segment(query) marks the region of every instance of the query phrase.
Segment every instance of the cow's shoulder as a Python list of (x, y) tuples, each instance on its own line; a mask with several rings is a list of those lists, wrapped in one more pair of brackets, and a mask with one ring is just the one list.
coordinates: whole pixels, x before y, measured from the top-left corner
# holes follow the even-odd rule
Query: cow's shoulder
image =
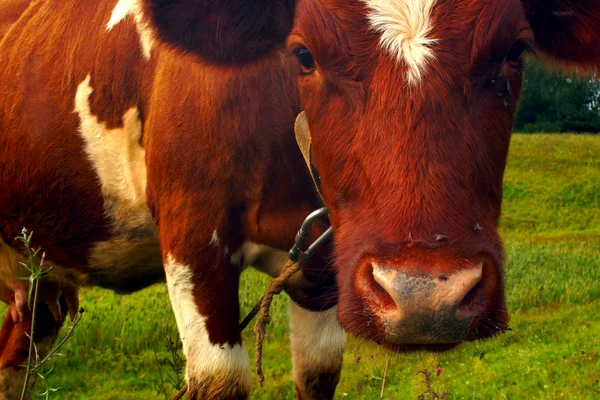
[(124, 112), (133, 105), (143, 103), (151, 85), (151, 81), (144, 85), (144, 80), (151, 78), (154, 65), (152, 58), (153, 35), (147, 25), (140, 22), (135, 1), (104, 0), (91, 2), (45, 0), (34, 3), (14, 25), (0, 48), (0, 73), (3, 77), (3, 91), (13, 94), (6, 101), (13, 101), (12, 107), (19, 107), (19, 103), (32, 92), (37, 93), (37, 102), (51, 104), (54, 111), (66, 115), (65, 110), (72, 111), (73, 98), (67, 94), (74, 92), (79, 84), (90, 74), (94, 93), (90, 99), (93, 112), (112, 127), (121, 125)]
[(93, 2), (44, 0), (35, 2), (14, 25), (0, 45), (0, 91), (4, 94), (0, 102), (0, 179), (6, 189), (0, 197), (0, 235), (9, 243), (25, 225), (44, 241), (39, 243), (56, 263), (64, 266), (100, 270), (98, 279), (90, 278), (91, 283), (109, 284), (114, 275), (108, 272), (116, 266), (133, 267), (135, 251), (140, 249), (151, 258), (141, 262), (153, 266), (147, 273), (155, 281), (160, 262), (158, 248), (153, 222), (145, 203), (146, 174), (142, 141), (144, 116), (150, 111), (144, 108), (151, 92), (155, 64), (151, 36), (136, 16), (135, 2), (107, 1), (102, 0)]

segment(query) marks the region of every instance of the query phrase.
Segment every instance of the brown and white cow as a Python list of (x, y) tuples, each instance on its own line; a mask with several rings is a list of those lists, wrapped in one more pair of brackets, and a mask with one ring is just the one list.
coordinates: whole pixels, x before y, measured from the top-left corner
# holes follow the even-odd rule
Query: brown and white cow
[[(595, 67), (600, 63), (600, 0), (304, 0), (220, 1), (186, 0), (37, 0), (25, 11), (0, 44), (0, 298), (11, 305), (0, 334), (0, 397), (11, 400), (19, 395), (31, 316), (25, 301), (27, 287), (12, 278), (27, 273), (19, 265), (23, 253), (15, 239), (24, 226), (34, 232), (35, 245), (45, 249), (53, 277), (44, 279), (37, 340), (42, 351), (52, 342), (65, 314), (77, 310), (77, 287), (92, 284), (128, 293), (162, 280), (164, 273), (188, 363), (186, 374), (191, 399), (247, 398), (251, 384), (249, 360), (239, 332), (238, 282), (242, 268), (250, 264), (275, 276), (303, 218), (321, 204), (291, 130), (296, 115), (304, 108), (312, 131), (312, 155), (334, 231), (334, 246), (319, 253), (286, 288), (291, 297), (291, 335), (295, 382), (299, 398), (331, 398), (339, 378), (346, 330), (398, 350), (448, 348), (462, 341), (484, 338), (504, 329), (508, 321), (503, 294), (502, 247), (497, 230), (511, 124), (521, 85), (522, 55), (529, 48), (563, 63)], [(326, 227), (315, 227), (312, 239)]]

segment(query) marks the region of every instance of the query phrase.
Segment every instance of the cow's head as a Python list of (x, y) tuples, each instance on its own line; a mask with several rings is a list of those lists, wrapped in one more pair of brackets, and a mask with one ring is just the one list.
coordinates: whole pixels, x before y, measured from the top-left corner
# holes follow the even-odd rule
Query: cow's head
[[(560, 61), (595, 66), (600, 62), (600, 5), (598, 0), (299, 0), (295, 7), (295, 23), (288, 42), (287, 62), (297, 65), (299, 94), (311, 128), (313, 162), (320, 175), (322, 192), (330, 210), (335, 239), (335, 261), (339, 291), (339, 320), (352, 333), (399, 348), (405, 345), (447, 345), (491, 335), (505, 328), (508, 320), (503, 291), (503, 249), (497, 232), (502, 196), (502, 182), (514, 114), (521, 87), (524, 52), (537, 51)], [(152, 0), (153, 23), (163, 38), (218, 62), (251, 62), (273, 51), (289, 31), (294, 5), (291, 0), (255, 2), (225, 1)]]
[(339, 291), (339, 320), (353, 333), (390, 345), (439, 345), (486, 337), (507, 327), (507, 314), (503, 291), (503, 248), (497, 232), (501, 206), (503, 177), (511, 132), (511, 126), (521, 88), (524, 53), (538, 49), (567, 60), (593, 62), (600, 61), (600, 34), (599, 1), (492, 1), (450, 0), (300, 0), (297, 6), (295, 24), (288, 42), (289, 52), (297, 56), (299, 93), (311, 128), (313, 162), (320, 175), (322, 191), (330, 211), (334, 231)]

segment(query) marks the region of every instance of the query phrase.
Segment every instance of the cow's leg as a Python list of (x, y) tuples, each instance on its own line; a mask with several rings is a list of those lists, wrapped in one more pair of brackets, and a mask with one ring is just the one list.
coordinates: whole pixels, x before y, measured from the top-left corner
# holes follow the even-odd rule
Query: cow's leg
[[(290, 297), (290, 318), (293, 366), (293, 377), (299, 399), (332, 399), (339, 381), (346, 338), (345, 333), (337, 321), (336, 308), (331, 306), (337, 297), (329, 272), (323, 269), (324, 261), (316, 256), (304, 264), (301, 271), (293, 275), (287, 283), (285, 289)], [(288, 259), (288, 253), (268, 246), (246, 243), (231, 257), (245, 267), (251, 266), (274, 277), (279, 276)], [(327, 310), (325, 311), (309, 311), (306, 307), (315, 310)]]
[[(25, 370), (21, 365), (26, 364), (29, 351), (29, 336), (31, 331), (32, 317), (32, 311), (28, 304), (28, 294), (29, 282), (13, 278), (20, 276), (28, 276), (29, 272), (22, 265), (26, 260), (22, 255), (0, 241), (0, 300), (9, 304), (9, 309), (3, 323), (0, 333), (0, 400), (18, 399), (24, 382)], [(79, 306), (77, 285), (74, 280), (66, 277), (73, 275), (58, 266), (52, 266), (49, 276), (41, 277), (37, 298), (36, 318), (34, 340), (40, 356), (44, 356), (51, 348), (67, 314), (74, 318)], [(33, 384), (34, 379), (29, 380)]]
[(198, 241), (191, 242), (183, 238), (166, 251), (164, 262), (169, 293), (183, 345), (184, 353), (187, 359), (186, 378), (188, 385), (188, 395), (190, 399), (247, 399), (251, 388), (251, 378), (248, 354), (242, 341), (239, 326), (239, 307), (238, 292), (240, 271), (230, 263), (226, 247), (220, 245), (216, 232), (212, 238), (208, 237), (204, 242), (206, 248), (199, 251), (202, 246)]
[[(29, 335), (31, 331), (32, 314), (30, 310), (17, 310), (16, 302), (11, 304), (3, 322), (0, 334), (0, 400), (10, 400), (19, 399), (23, 388), (26, 370), (21, 366), (27, 362), (29, 351)], [(50, 309), (46, 303), (39, 303), (37, 308), (34, 338), (38, 352), (43, 357), (52, 347), (62, 324), (61, 320), (57, 321)], [(33, 387), (35, 376), (31, 376), (29, 390)], [(62, 308), (66, 310), (66, 305), (63, 299), (61, 303)]]
[(29, 341), (25, 333), (30, 331), (31, 326), (24, 321), (17, 323), (17, 311), (15, 305), (12, 303), (5, 317), (0, 333), (0, 399), (6, 400), (19, 399), (24, 382), (25, 370), (19, 366), (26, 362), (28, 353)]
[(294, 302), (290, 301), (291, 344), (293, 363), (293, 376), (298, 397), (303, 400), (322, 399), (332, 399), (340, 377), (346, 336), (337, 319), (337, 306), (326, 311), (316, 312), (307, 310), (301, 307)]

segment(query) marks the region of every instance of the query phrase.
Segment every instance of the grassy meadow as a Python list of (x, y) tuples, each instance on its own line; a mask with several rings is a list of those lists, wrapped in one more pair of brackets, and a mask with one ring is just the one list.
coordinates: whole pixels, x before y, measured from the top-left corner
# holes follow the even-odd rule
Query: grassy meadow
[[(415, 399), (424, 394), (425, 399), (435, 398), (426, 393), (422, 370), (430, 371), (432, 390), (451, 399), (600, 399), (600, 136), (576, 135), (539, 135), (514, 135), (505, 180), (505, 195), (501, 229), (507, 252), (506, 287), (512, 330), (489, 341), (466, 344), (455, 350), (440, 354), (391, 354), (384, 399)], [(156, 359), (166, 358), (165, 337), (176, 337), (175, 324), (164, 285), (158, 285), (130, 296), (118, 296), (106, 290), (88, 289), (83, 291), (81, 301), (86, 310), (82, 321), (71, 341), (62, 350), (69, 358), (57, 360), (57, 371), (49, 379), (50, 385), (63, 387), (54, 397), (64, 399), (164, 399), (155, 389), (161, 380)], [(275, 300), (264, 352), (265, 388), (261, 390), (255, 385), (253, 399), (294, 399), (289, 349), (287, 299), (281, 296)], [(385, 351), (355, 338), (349, 338), (343, 371), (336, 398), (363, 399), (379, 399), (386, 356)], [(268, 279), (253, 271), (247, 271), (243, 278), (240, 296), (244, 314), (251, 308), (264, 290)], [(252, 358), (254, 351), (252, 329), (247, 329), (244, 335)], [(170, 368), (162, 367), (163, 380), (167, 380)], [(176, 391), (169, 387), (169, 396)]]

